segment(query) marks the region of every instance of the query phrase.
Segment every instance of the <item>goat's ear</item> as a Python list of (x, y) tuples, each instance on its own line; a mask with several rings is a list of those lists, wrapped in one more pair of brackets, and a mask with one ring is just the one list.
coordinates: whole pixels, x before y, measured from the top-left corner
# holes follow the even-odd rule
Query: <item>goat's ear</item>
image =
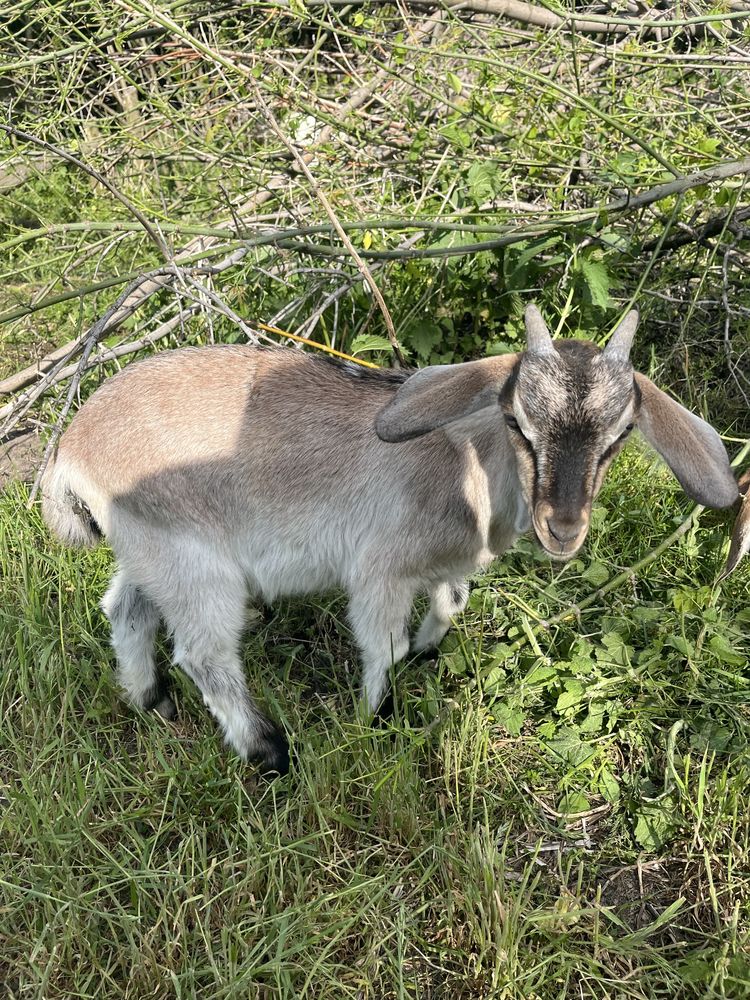
[(379, 439), (388, 442), (400, 442), (421, 436), (490, 405), (497, 405), (499, 394), (518, 361), (518, 355), (511, 354), (454, 365), (432, 366), (419, 370), (402, 384), (392, 401), (376, 416), (375, 429)]
[(733, 505), (738, 495), (738, 487), (730, 467), (726, 450), (717, 432), (707, 423), (687, 410), (660, 390), (647, 377), (635, 372), (635, 379), (641, 393), (641, 406), (637, 428), (666, 461), (687, 494), (694, 500), (707, 507), (723, 508)]
[(718, 580), (723, 580), (733, 572), (745, 554), (750, 553), (750, 469), (738, 480), (739, 491), (745, 496), (737, 515), (732, 535), (730, 547), (725, 567)]

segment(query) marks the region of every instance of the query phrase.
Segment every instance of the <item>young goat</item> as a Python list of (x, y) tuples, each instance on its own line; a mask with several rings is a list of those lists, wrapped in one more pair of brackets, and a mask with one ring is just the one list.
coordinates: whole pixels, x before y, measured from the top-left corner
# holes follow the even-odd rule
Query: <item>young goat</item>
[(661, 454), (693, 500), (712, 507), (731, 506), (739, 492), (717, 433), (633, 370), (628, 358), (638, 314), (628, 313), (603, 352), (589, 342), (552, 341), (538, 309), (527, 307), (527, 352), (415, 371), (373, 371), (288, 350), (222, 345), (164, 353), (129, 367), (104, 384), (75, 415), (42, 482), (44, 518), (62, 540), (73, 545), (93, 544), (105, 535), (119, 564), (102, 604), (110, 622), (121, 682), (132, 704), (171, 716), (175, 710), (154, 660), (154, 639), (162, 618), (174, 641), (174, 661), (194, 680), (236, 752), (270, 770), (287, 771), (289, 750), (279, 730), (259, 711), (247, 688), (239, 649), (247, 597), (265, 600), (341, 587), (348, 592), (350, 621), (363, 658), (363, 696), (374, 711), (383, 699), (390, 666), (409, 651), (407, 628), (414, 596), (426, 590), (432, 602), (412, 645), (416, 651), (437, 645), (468, 599), (466, 576), (506, 550), (530, 526), (548, 555), (565, 561), (576, 553), (587, 535), (591, 507), (609, 465), (635, 426)]

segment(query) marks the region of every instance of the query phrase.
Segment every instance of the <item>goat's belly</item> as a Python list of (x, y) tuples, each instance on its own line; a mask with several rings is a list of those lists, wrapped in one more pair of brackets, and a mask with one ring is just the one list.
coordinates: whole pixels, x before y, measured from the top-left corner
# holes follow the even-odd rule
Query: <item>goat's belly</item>
[(264, 545), (254, 545), (242, 554), (241, 563), (251, 593), (269, 602), (281, 596), (291, 596), (325, 592), (341, 586), (343, 582), (340, 566), (325, 557), (324, 553), (308, 545), (287, 545), (267, 538)]

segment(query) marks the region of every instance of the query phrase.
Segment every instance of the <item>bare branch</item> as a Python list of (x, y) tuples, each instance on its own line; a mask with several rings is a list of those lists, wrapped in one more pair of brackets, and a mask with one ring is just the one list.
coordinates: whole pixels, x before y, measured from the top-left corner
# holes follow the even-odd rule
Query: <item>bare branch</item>
[(33, 144), (76, 166), (103, 185), (138, 221), (166, 259), (171, 260), (171, 253), (161, 237), (139, 209), (103, 175), (90, 165), (84, 162), (71, 153), (16, 127), (0, 123), (0, 128), (8, 134), (14, 137)]
[(380, 289), (372, 276), (371, 271), (354, 246), (341, 224), (331, 205), (329, 200), (312, 173), (307, 162), (309, 158), (301, 154), (279, 126), (271, 110), (254, 81), (250, 81), (255, 94), (256, 100), (272, 130), (287, 148), (306, 177), (313, 191), (321, 203), (339, 237), (354, 261), (357, 268), (373, 295), (384, 319), (387, 333), (394, 354), (399, 364), (403, 366), (406, 363), (395, 333), (393, 321)]

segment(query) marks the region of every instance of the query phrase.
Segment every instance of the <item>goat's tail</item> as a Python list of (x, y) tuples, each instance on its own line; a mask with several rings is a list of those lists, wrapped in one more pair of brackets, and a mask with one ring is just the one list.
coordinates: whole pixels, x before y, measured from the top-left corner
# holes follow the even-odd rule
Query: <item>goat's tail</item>
[(64, 544), (74, 547), (92, 547), (102, 539), (102, 531), (88, 504), (71, 485), (71, 471), (65, 462), (58, 462), (54, 456), (47, 467), (41, 480), (42, 510), (44, 519), (51, 530)]

